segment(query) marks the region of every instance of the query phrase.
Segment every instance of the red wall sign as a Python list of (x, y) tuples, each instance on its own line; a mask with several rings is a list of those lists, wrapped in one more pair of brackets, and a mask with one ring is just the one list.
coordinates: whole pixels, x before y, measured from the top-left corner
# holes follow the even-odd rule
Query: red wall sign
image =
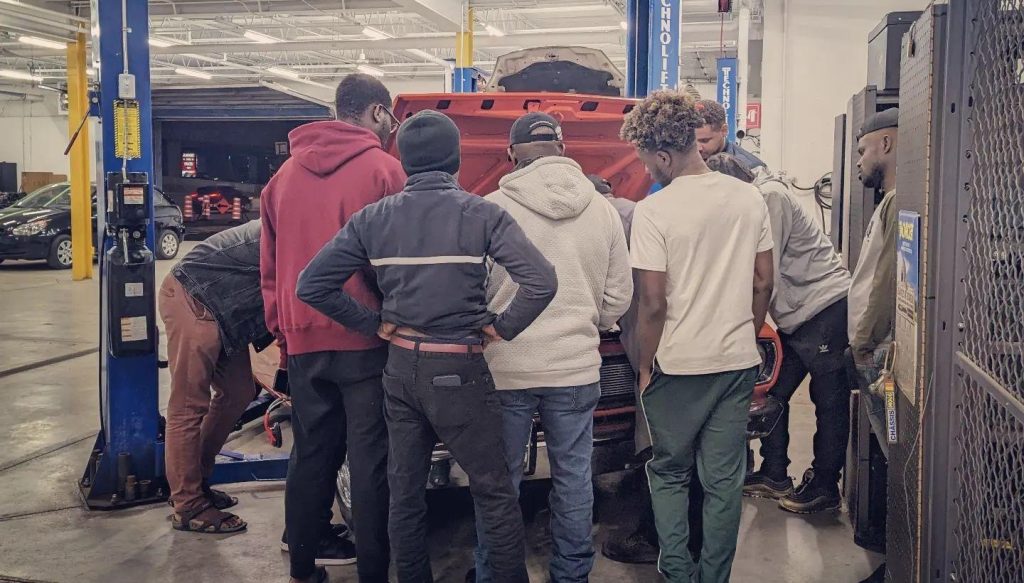
[(746, 124), (747, 130), (756, 129), (761, 129), (761, 103), (755, 102), (747, 104), (746, 119)]
[(191, 152), (183, 152), (181, 162), (181, 176), (187, 178), (193, 178), (197, 176), (197, 157), (195, 153)]

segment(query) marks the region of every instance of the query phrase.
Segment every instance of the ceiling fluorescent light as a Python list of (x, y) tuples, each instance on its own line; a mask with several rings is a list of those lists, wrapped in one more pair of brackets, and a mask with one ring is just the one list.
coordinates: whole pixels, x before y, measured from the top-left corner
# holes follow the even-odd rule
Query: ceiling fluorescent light
[(374, 40), (381, 40), (389, 38), (392, 38), (392, 36), (380, 30), (369, 26), (367, 26), (362, 29), (362, 34)]
[(365, 74), (377, 77), (381, 77), (385, 76), (385, 72), (382, 70), (367, 64), (361, 64), (357, 66), (357, 70)]
[(161, 48), (166, 48), (176, 44), (173, 42), (162, 38), (150, 36), (148, 40), (149, 44), (154, 47)]
[(27, 72), (10, 70), (0, 70), (0, 77), (3, 77), (17, 80), (37, 82), (42, 82), (43, 78), (38, 76), (35, 76)]
[(505, 36), (505, 32), (493, 26), (488, 24), (489, 25), (485, 25), (485, 30), (490, 36), (499, 37)]
[(297, 72), (287, 69), (279, 67), (271, 67), (266, 69), (267, 73), (281, 77), (294, 80), (301, 80), (300, 76)]
[(0, 70), (0, 77), (3, 77), (12, 79), (25, 81), (40, 82), (43, 80), (41, 77), (35, 76), (27, 72), (10, 70)]
[(621, 21), (620, 24), (621, 29), (624, 30), (628, 30), (628, 23), (625, 21)]
[(427, 61), (446, 67), (454, 67), (454, 63), (447, 61), (421, 49), (407, 49), (406, 52), (410, 54), (421, 58)]
[(243, 34), (244, 37), (257, 43), (266, 44), (280, 43), (282, 40), (275, 37), (251, 30), (246, 30)]
[(67, 48), (67, 43), (64, 43), (52, 40), (30, 36), (20, 36), (18, 40), (21, 43), (38, 47), (56, 50), (62, 50)]
[(174, 72), (179, 75), (202, 79), (207, 80), (212, 80), (214, 76), (206, 72), (188, 68), (180, 67), (174, 69)]

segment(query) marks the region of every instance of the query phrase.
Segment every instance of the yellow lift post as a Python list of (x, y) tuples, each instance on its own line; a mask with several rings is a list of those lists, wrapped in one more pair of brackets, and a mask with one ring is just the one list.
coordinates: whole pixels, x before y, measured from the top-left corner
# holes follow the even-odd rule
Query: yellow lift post
[(91, 279), (93, 275), (93, 245), (90, 165), (89, 160), (89, 130), (88, 123), (83, 121), (88, 114), (89, 106), (86, 54), (86, 38), (84, 33), (78, 33), (74, 44), (69, 42), (67, 52), (67, 79), (69, 136), (73, 136), (81, 124), (81, 129), (70, 150), (71, 218), (72, 253), (72, 274), (73, 280)]
[(453, 91), (459, 93), (473, 91), (473, 78), (475, 74), (473, 67), (474, 37), (474, 9), (468, 6), (465, 11), (462, 29), (456, 36), (456, 63), (453, 75)]

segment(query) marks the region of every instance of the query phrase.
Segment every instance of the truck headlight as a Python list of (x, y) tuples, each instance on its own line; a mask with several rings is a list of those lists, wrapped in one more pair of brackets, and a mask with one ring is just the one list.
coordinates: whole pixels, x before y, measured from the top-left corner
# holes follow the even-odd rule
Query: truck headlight
[(758, 370), (758, 375), (755, 383), (759, 385), (771, 381), (775, 374), (775, 370), (777, 366), (777, 360), (776, 347), (771, 341), (767, 340), (759, 339), (757, 345), (759, 355), (761, 358), (761, 363)]
[(26, 223), (18, 226), (12, 229), (11, 233), (16, 236), (33, 236), (42, 233), (49, 225), (50, 222), (47, 218)]

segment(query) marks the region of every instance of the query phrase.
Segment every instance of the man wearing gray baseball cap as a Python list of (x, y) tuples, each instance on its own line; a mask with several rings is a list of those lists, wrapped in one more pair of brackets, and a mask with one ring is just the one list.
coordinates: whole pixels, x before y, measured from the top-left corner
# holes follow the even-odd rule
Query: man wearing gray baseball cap
[(897, 163), (897, 144), (899, 109), (893, 108), (873, 115), (866, 120), (858, 139), (858, 150), (860, 157), (857, 163), (858, 175), (865, 187), (874, 188), (884, 194), (872, 217), (864, 238), (858, 263), (854, 271), (849, 298), (848, 333), (859, 382), (865, 386), (878, 378), (884, 353), (891, 342), (895, 315), (897, 207), (895, 203)]

